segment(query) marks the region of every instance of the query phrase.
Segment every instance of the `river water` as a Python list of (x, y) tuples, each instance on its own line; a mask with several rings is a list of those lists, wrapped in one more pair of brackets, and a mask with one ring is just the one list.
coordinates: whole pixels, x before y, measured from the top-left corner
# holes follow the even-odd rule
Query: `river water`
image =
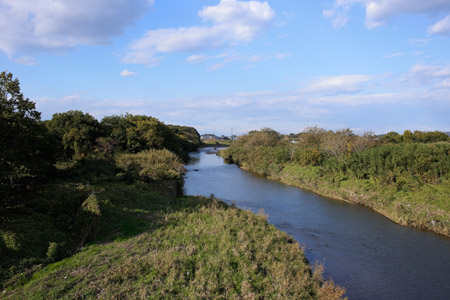
[(313, 193), (279, 183), (240, 169), (235, 165), (225, 164), (222, 158), (214, 154), (214, 148), (205, 148), (192, 154), (190, 162), (186, 167), (188, 171), (185, 180), (184, 194), (209, 196), (213, 194), (218, 198), (229, 204), (235, 203), (238, 207), (256, 212), (263, 208), (268, 217), (269, 222), (293, 237), (304, 247), (306, 256), (310, 263), (319, 262), (325, 266), (324, 278), (333, 278), (335, 283), (346, 288), (349, 299), (431, 299), (450, 299), (450, 239), (432, 233), (419, 231), (398, 225), (367, 208), (320, 196)]

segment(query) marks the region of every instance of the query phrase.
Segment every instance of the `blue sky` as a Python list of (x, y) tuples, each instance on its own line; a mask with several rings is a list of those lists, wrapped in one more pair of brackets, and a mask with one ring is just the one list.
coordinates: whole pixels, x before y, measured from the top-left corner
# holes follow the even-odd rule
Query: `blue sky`
[(51, 118), (53, 113), (76, 109), (89, 113), (100, 119), (105, 116), (129, 113), (151, 115), (166, 123), (194, 126), (202, 133), (229, 134), (232, 127), (235, 134), (268, 127), (284, 133), (301, 132), (305, 127), (317, 125), (329, 129), (351, 128), (357, 131), (371, 130), (377, 133), (407, 130), (450, 130), (450, 0), (329, 0), (319, 1), (293, 0), (251, 1), (225, 0), (78, 0), (0, 0), (0, 70), (7, 70), (19, 78), (24, 95), (35, 102), (44, 119)]

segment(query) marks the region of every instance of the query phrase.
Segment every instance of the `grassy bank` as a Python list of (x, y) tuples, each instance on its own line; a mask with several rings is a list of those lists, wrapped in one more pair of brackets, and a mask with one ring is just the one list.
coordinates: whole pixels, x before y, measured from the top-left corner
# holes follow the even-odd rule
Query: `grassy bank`
[[(174, 172), (162, 173), (157, 164), (146, 165), (148, 161), (140, 155), (133, 157), (126, 156), (118, 159), (119, 168), (111, 161), (96, 161), (68, 167), (61, 171), (61, 182), (46, 186), (28, 200), (27, 207), (11, 207), (1, 220), (3, 286), (0, 298), (5, 299), (267, 299), (341, 299), (344, 290), (321, 278), (321, 267), (312, 269), (306, 260), (300, 247), (291, 237), (268, 224), (266, 217), (232, 207), (214, 199), (197, 197), (174, 197), (177, 186), (172, 180)], [(148, 180), (150, 173), (169, 178), (165, 180)], [(140, 173), (144, 181), (135, 179)]]
[(368, 150), (362, 154), (358, 153), (340, 158), (329, 158), (316, 165), (305, 162), (302, 156), (313, 157), (317, 154), (309, 149), (302, 149), (295, 145), (254, 146), (238, 144), (232, 145), (220, 153), (223, 157), (230, 161), (238, 164), (241, 168), (249, 170), (297, 187), (308, 189), (322, 195), (369, 207), (399, 224), (450, 236), (450, 181), (447, 170), (450, 148), (448, 143), (438, 143), (434, 144), (410, 144), (390, 146), (381, 146)]
[(229, 146), (232, 142), (232, 140), (214, 139), (206, 139), (208, 140), (203, 140), (201, 146), (199, 147), (222, 147)]
[[(340, 299), (342, 291), (330, 282), (323, 283), (319, 271), (312, 273), (310, 268), (297, 244), (287, 235), (268, 224), (264, 216), (257, 216), (247, 211), (240, 210), (211, 199), (188, 197), (182, 197), (162, 206), (156, 201), (152, 207), (139, 205), (121, 205), (141, 216), (137, 221), (142, 224), (133, 226), (143, 233), (135, 235), (126, 234), (116, 237), (111, 241), (92, 244), (70, 258), (50, 265), (32, 275), (30, 279), (2, 295), (6, 299), (165, 299), (254, 299), (267, 298), (290, 299)], [(116, 201), (123, 202), (124, 196), (109, 199), (110, 205), (117, 205)]]

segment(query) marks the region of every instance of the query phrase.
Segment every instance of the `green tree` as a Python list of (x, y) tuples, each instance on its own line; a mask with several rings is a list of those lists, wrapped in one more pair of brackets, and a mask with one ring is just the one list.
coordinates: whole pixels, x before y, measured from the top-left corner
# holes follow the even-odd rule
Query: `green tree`
[(112, 148), (111, 151), (114, 152), (126, 152), (127, 150), (128, 139), (127, 138), (127, 129), (133, 125), (131, 123), (126, 116), (121, 115), (119, 116), (107, 116), (102, 119), (100, 124), (102, 132), (103, 138), (98, 139), (97, 143), (100, 147), (107, 148)]
[(27, 188), (31, 188), (36, 181), (43, 178), (53, 171), (54, 153), (52, 145), (52, 141), (45, 127), (40, 122), (40, 114), (35, 108), (35, 103), (24, 97), (20, 90), (20, 84), (18, 79), (13, 79), (12, 73), (2, 72), (0, 76), (0, 183), (0, 194), (6, 198), (10, 198), (14, 193)]
[(87, 113), (84, 113), (80, 111), (72, 110), (67, 112), (54, 114), (51, 120), (45, 123), (49, 129), (59, 140), (63, 149), (63, 157), (71, 159), (71, 158), (78, 159), (87, 156), (93, 152), (96, 140), (101, 134), (99, 122), (92, 116)]
[(135, 115), (127, 114), (126, 117), (131, 126), (127, 128), (127, 147), (129, 152), (136, 153), (146, 150), (153, 149), (167, 149), (171, 151), (184, 159), (187, 159), (187, 154), (183, 147), (183, 143), (179, 136), (176, 135), (175, 132), (162, 122), (155, 118), (142, 115)]
[(402, 141), (402, 137), (399, 133), (395, 132), (389, 132), (381, 138), (381, 142), (384, 143), (395, 143), (393, 144), (401, 143)]

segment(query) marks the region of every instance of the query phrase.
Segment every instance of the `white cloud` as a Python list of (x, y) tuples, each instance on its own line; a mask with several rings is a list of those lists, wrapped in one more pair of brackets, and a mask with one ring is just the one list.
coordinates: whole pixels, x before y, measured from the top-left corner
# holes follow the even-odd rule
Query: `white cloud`
[[(450, 88), (450, 65), (443, 66), (437, 65), (415, 64), (411, 69), (409, 73), (404, 77), (403, 81), (407, 83), (410, 87), (415, 88), (421, 88), (425, 87), (430, 86), (437, 88)], [(450, 97), (446, 96), (444, 100), (446, 100)]]
[(446, 77), (450, 76), (450, 66), (427, 65), (424, 64), (415, 64), (411, 69), (411, 73), (415, 75), (416, 76), (425, 76), (431, 78), (442, 77)]
[(53, 113), (76, 109), (92, 114), (99, 119), (108, 115), (129, 113), (151, 115), (167, 123), (193, 126), (202, 132), (215, 130), (225, 134), (233, 127), (235, 133), (242, 133), (249, 130), (271, 127), (284, 133), (299, 132), (305, 127), (317, 125), (327, 128), (334, 129), (349, 127), (375, 131), (381, 133), (393, 130), (417, 129), (450, 130), (447, 113), (450, 109), (450, 67), (446, 66), (418, 64), (412, 67), (405, 77), (415, 78), (419, 82), (402, 82), (394, 75), (381, 74), (373, 76), (357, 75), (325, 76), (311, 79), (310, 87), (313, 91), (304, 89), (285, 91), (267, 91), (209, 95), (186, 98), (167, 99), (163, 101), (149, 98), (129, 99), (95, 99), (84, 93), (79, 93), (60, 98), (44, 98), (34, 99), (38, 110), (43, 112), (43, 118), (49, 118)]
[(42, 0), (0, 0), (0, 49), (11, 58), (13, 54), (18, 53), (30, 55), (40, 52), (52, 52), (59, 53), (64, 52), (79, 45), (100, 45), (109, 43), (112, 37), (121, 34), (126, 27), (130, 25), (138, 18), (144, 14), (153, 2), (153, 0), (135, 0), (131, 1), (117, 0), (60, 0), (56, 1)]
[(219, 63), (217, 64), (215, 64), (209, 67), (208, 70), (209, 71), (214, 71), (222, 68), (225, 67), (225, 64)]
[(187, 56), (186, 60), (188, 63), (197, 64), (205, 62), (209, 60), (214, 59), (214, 57), (210, 57), (205, 55), (192, 55), (188, 57)]
[(125, 77), (132, 76), (136, 76), (140, 74), (127, 70), (125, 69), (119, 73), (121, 74), (120, 75)]
[(273, 20), (275, 14), (267, 2), (254, 1), (222, 0), (218, 5), (205, 7), (197, 13), (203, 21), (213, 23), (209, 26), (202, 26), (184, 27), (164, 29), (150, 30), (145, 33), (143, 37), (132, 42), (122, 60), (127, 63), (144, 64), (152, 67), (161, 57), (157, 56), (162, 53), (181, 52), (196, 52), (228, 45), (233, 45), (252, 41), (258, 34), (272, 26)]
[[(211, 56), (200, 54), (191, 55), (186, 58), (186, 62), (190, 64), (200, 64), (208, 62), (208, 63), (215, 62), (207, 68), (208, 71), (213, 71), (223, 67), (232, 62), (238, 61), (242, 61), (252, 63), (252, 64), (262, 62), (269, 61), (274, 59), (279, 60), (284, 59), (292, 55), (288, 53), (262, 54), (254, 54), (249, 56), (245, 56), (239, 53), (234, 52), (228, 53), (226, 52)], [(249, 69), (254, 67), (254, 65), (246, 66), (245, 69)]]
[(448, 79), (443, 80), (441, 84), (440, 83), (439, 87), (444, 88), (449, 88), (450, 90), (450, 78), (446, 78)]
[(355, 92), (361, 89), (361, 87), (372, 79), (372, 76), (366, 75), (361, 75), (358, 74), (354, 75), (327, 76), (314, 78), (311, 83), (306, 86), (303, 90), (305, 92), (322, 92), (326, 93)]
[(430, 39), (423, 39), (425, 38), (420, 39), (416, 38), (417, 39), (411, 39), (408, 41), (412, 44), (421, 46), (425, 46), (432, 40)]
[(21, 57), (13, 58), (14, 63), (15, 62), (24, 65), (33, 66), (37, 65), (37, 63), (35, 59), (33, 57), (29, 56), (19, 56)]
[(256, 54), (255, 55), (251, 55), (248, 59), (248, 60), (250, 63), (254, 63), (258, 62), (267, 61), (272, 59), (272, 55)]
[(391, 58), (403, 56), (405, 54), (402, 52), (396, 52), (398, 53), (394, 53), (389, 55), (384, 56), (384, 58)]
[(323, 15), (331, 20), (335, 27), (340, 27), (345, 25), (348, 20), (348, 11), (354, 4), (365, 5), (366, 17), (365, 23), (367, 28), (371, 29), (385, 24), (394, 17), (405, 14), (429, 14), (440, 13), (450, 11), (450, 1), (446, 0), (335, 0), (330, 9), (323, 10)]
[(449, 15), (442, 20), (436, 23), (428, 28), (428, 32), (431, 34), (435, 34), (442, 35), (448, 37), (450, 37), (450, 15)]
[(327, 10), (323, 10), (322, 15), (326, 18), (330, 19), (333, 24), (334, 28), (338, 28), (342, 27), (346, 25), (349, 19), (347, 15), (348, 10), (348, 6), (344, 7), (341, 7)]

